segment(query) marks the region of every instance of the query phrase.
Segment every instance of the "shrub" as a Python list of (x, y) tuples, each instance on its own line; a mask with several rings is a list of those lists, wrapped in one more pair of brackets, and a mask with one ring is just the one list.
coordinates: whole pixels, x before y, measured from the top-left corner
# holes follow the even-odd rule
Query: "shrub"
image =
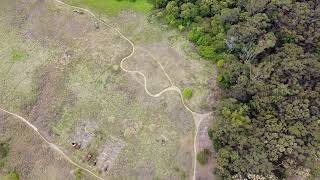
[(163, 13), (162, 11), (158, 13), (157, 16), (158, 17), (162, 18), (163, 16), (164, 18), (164, 11)]
[(210, 44), (210, 36), (204, 35), (202, 36), (200, 36), (196, 42), (196, 44), (200, 46), (201, 45), (202, 45), (206, 46)]
[(178, 28), (180, 32), (183, 32), (185, 29), (186, 28), (182, 25), (179, 25)]
[(223, 67), (224, 63), (224, 59), (220, 59), (217, 63), (217, 67), (220, 69)]
[(9, 147), (7, 143), (1, 142), (0, 143), (0, 160), (6, 157), (8, 153), (9, 149)]
[(192, 96), (193, 92), (191, 88), (185, 88), (183, 91), (183, 97), (187, 99), (190, 99)]
[(215, 51), (215, 49), (211, 46), (199, 46), (198, 48), (198, 52), (201, 56), (205, 58), (210, 59), (214, 58), (216, 54)]
[(209, 129), (208, 134), (208, 135), (212, 141), (213, 145), (215, 151), (219, 151), (217, 150), (221, 149), (222, 145), (221, 141), (219, 140), (217, 136), (215, 131), (213, 129)]
[(188, 35), (188, 39), (193, 42), (197, 42), (200, 37), (203, 36), (203, 29), (199, 27), (196, 27), (194, 28), (190, 31)]
[(197, 159), (200, 164), (203, 165), (207, 164), (210, 156), (211, 154), (211, 152), (207, 149), (205, 149), (201, 151), (197, 154)]

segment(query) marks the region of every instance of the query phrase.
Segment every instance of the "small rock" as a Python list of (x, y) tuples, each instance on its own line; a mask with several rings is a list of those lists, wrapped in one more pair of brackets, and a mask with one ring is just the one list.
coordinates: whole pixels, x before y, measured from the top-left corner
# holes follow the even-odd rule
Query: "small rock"
[(98, 22), (96, 20), (94, 24), (96, 29), (99, 29), (100, 27)]
[(75, 149), (80, 149), (81, 148), (81, 144), (77, 143), (77, 146), (76, 144)]
[(81, 148), (81, 144), (80, 143), (72, 142), (71, 145), (76, 149), (80, 149)]
[(84, 12), (80, 10), (76, 9), (72, 11), (74, 12), (82, 15), (83, 13), (84, 15)]
[(88, 153), (85, 158), (86, 161), (90, 161), (91, 157), (92, 159), (92, 154)]
[(166, 142), (163, 138), (161, 141), (161, 145), (164, 146)]
[(108, 170), (108, 164), (104, 169), (105, 172), (109, 171)]

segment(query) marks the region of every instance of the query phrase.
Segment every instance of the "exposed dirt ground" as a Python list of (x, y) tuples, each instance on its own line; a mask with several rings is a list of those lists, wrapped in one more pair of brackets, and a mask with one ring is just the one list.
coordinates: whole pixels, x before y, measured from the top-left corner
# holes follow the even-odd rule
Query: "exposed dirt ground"
[[(213, 148), (212, 143), (208, 135), (208, 131), (209, 129), (212, 125), (212, 120), (210, 116), (209, 116), (205, 118), (201, 122), (197, 136), (197, 144), (196, 144), (198, 152), (199, 151), (203, 151), (201, 150), (207, 149), (211, 151)], [(201, 165), (200, 163), (197, 163), (197, 180), (214, 180), (215, 178), (213, 174), (214, 169), (214, 165), (213, 160), (214, 162), (213, 156), (212, 154), (208, 161), (209, 163), (205, 165)]]
[[(192, 115), (185, 109), (178, 94), (174, 92), (168, 92), (157, 98), (149, 97), (144, 90), (141, 76), (125, 73), (119, 68), (120, 60), (130, 52), (130, 45), (117, 34), (113, 28), (97, 25), (96, 21), (88, 15), (74, 12), (69, 8), (58, 4), (51, 0), (0, 0), (0, 7), (0, 45), (0, 80), (3, 84), (0, 88), (1, 97), (0, 106), (24, 117), (34, 124), (47, 139), (56, 144), (75, 161), (105, 178), (114, 179), (188, 179), (192, 178), (194, 124)], [(122, 31), (134, 41), (137, 47), (136, 54), (124, 64), (127, 69), (138, 70), (146, 74), (149, 90), (154, 94), (171, 85), (158, 63), (163, 66), (175, 85), (180, 88), (191, 87), (194, 93), (192, 98), (186, 103), (193, 109), (199, 112), (207, 112), (213, 105), (207, 105), (208, 100), (212, 95), (212, 64), (199, 60), (195, 60), (186, 55), (183, 43), (171, 39), (179, 38), (174, 31), (163, 32), (158, 26), (150, 24), (143, 15), (123, 13), (118, 17), (101, 17)], [(15, 119), (2, 114), (0, 118), (0, 133), (10, 138), (10, 154), (4, 167), (0, 169), (0, 175), (13, 170), (17, 171), (22, 179), (42, 179), (49, 176), (53, 179), (75, 179), (76, 169), (62, 159), (46, 145), (29, 129)], [(201, 135), (206, 133), (202, 131), (199, 135), (201, 142), (206, 142)], [(79, 144), (79, 148), (73, 146), (74, 143)], [(85, 179), (92, 178), (83, 174)]]

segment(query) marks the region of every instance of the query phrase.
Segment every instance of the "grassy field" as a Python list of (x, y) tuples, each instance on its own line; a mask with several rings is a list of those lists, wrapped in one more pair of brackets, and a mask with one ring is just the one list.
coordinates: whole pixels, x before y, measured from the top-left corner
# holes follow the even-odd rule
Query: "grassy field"
[[(192, 149), (194, 126), (191, 114), (185, 110), (177, 93), (169, 92), (158, 98), (149, 97), (140, 83), (141, 77), (126, 73), (119, 68), (120, 60), (131, 51), (129, 44), (109, 27), (96, 29), (91, 17), (74, 13), (71, 9), (58, 6), (53, 1), (34, 3), (18, 3), (8, 0), (2, 0), (0, 4), (0, 26), (5, 28), (0, 29), (0, 80), (2, 84), (0, 88), (0, 107), (20, 114), (29, 120), (51, 141), (59, 146), (73, 160), (109, 179), (189, 179), (192, 175), (193, 149)], [(156, 60), (163, 65), (175, 84), (181, 87), (191, 87), (194, 95), (187, 102), (196, 102), (194, 106), (198, 108), (201, 99), (199, 94), (203, 94), (200, 87), (208, 81), (209, 73), (204, 74), (202, 61), (187, 61), (178, 48), (169, 47), (167, 40), (169, 35), (156, 26), (150, 25), (143, 14), (128, 13), (119, 17), (109, 18), (121, 26), (116, 26), (136, 43), (137, 50), (134, 56), (123, 64), (131, 70), (138, 70), (146, 73), (149, 89), (154, 93), (168, 86), (166, 77), (158, 64), (150, 56), (146, 50), (153, 54)], [(58, 179), (74, 179), (89, 175), (78, 170), (52, 151), (45, 144), (24, 124), (19, 122), (14, 118), (0, 118), (0, 135), (5, 134), (5, 140), (10, 138), (8, 156), (2, 162), (4, 168), (0, 169), (0, 178), (12, 172), (17, 172), (21, 179), (42, 179), (49, 176)], [(78, 3), (83, 7), (97, 8), (115, 16), (122, 9), (130, 9), (140, 12), (146, 12), (153, 7), (144, 0), (134, 2), (110, 0), (71, 0), (73, 4)], [(22, 9), (21, 17), (31, 16), (29, 20), (18, 18), (16, 9)], [(80, 143), (82, 148), (76, 149), (72, 146), (73, 142)], [(92, 155), (91, 160), (85, 160), (88, 154)], [(179, 67), (181, 73), (175, 73)]]
[(106, 14), (112, 16), (118, 15), (119, 12), (123, 10), (132, 10), (141, 13), (147, 13), (151, 11), (153, 7), (153, 5), (146, 0), (138, 0), (134, 1), (126, 0), (68, 0), (67, 2), (77, 6), (87, 6), (101, 12)]

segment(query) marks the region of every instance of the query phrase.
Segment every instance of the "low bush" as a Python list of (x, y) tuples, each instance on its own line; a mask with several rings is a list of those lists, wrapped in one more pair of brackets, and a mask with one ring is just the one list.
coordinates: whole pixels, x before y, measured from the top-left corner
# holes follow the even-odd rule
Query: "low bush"
[(191, 88), (185, 88), (183, 91), (183, 97), (187, 99), (190, 99), (192, 96), (193, 92)]
[(211, 154), (211, 152), (207, 149), (205, 149), (201, 151), (197, 154), (197, 159), (200, 164), (203, 165), (207, 164), (210, 156)]

